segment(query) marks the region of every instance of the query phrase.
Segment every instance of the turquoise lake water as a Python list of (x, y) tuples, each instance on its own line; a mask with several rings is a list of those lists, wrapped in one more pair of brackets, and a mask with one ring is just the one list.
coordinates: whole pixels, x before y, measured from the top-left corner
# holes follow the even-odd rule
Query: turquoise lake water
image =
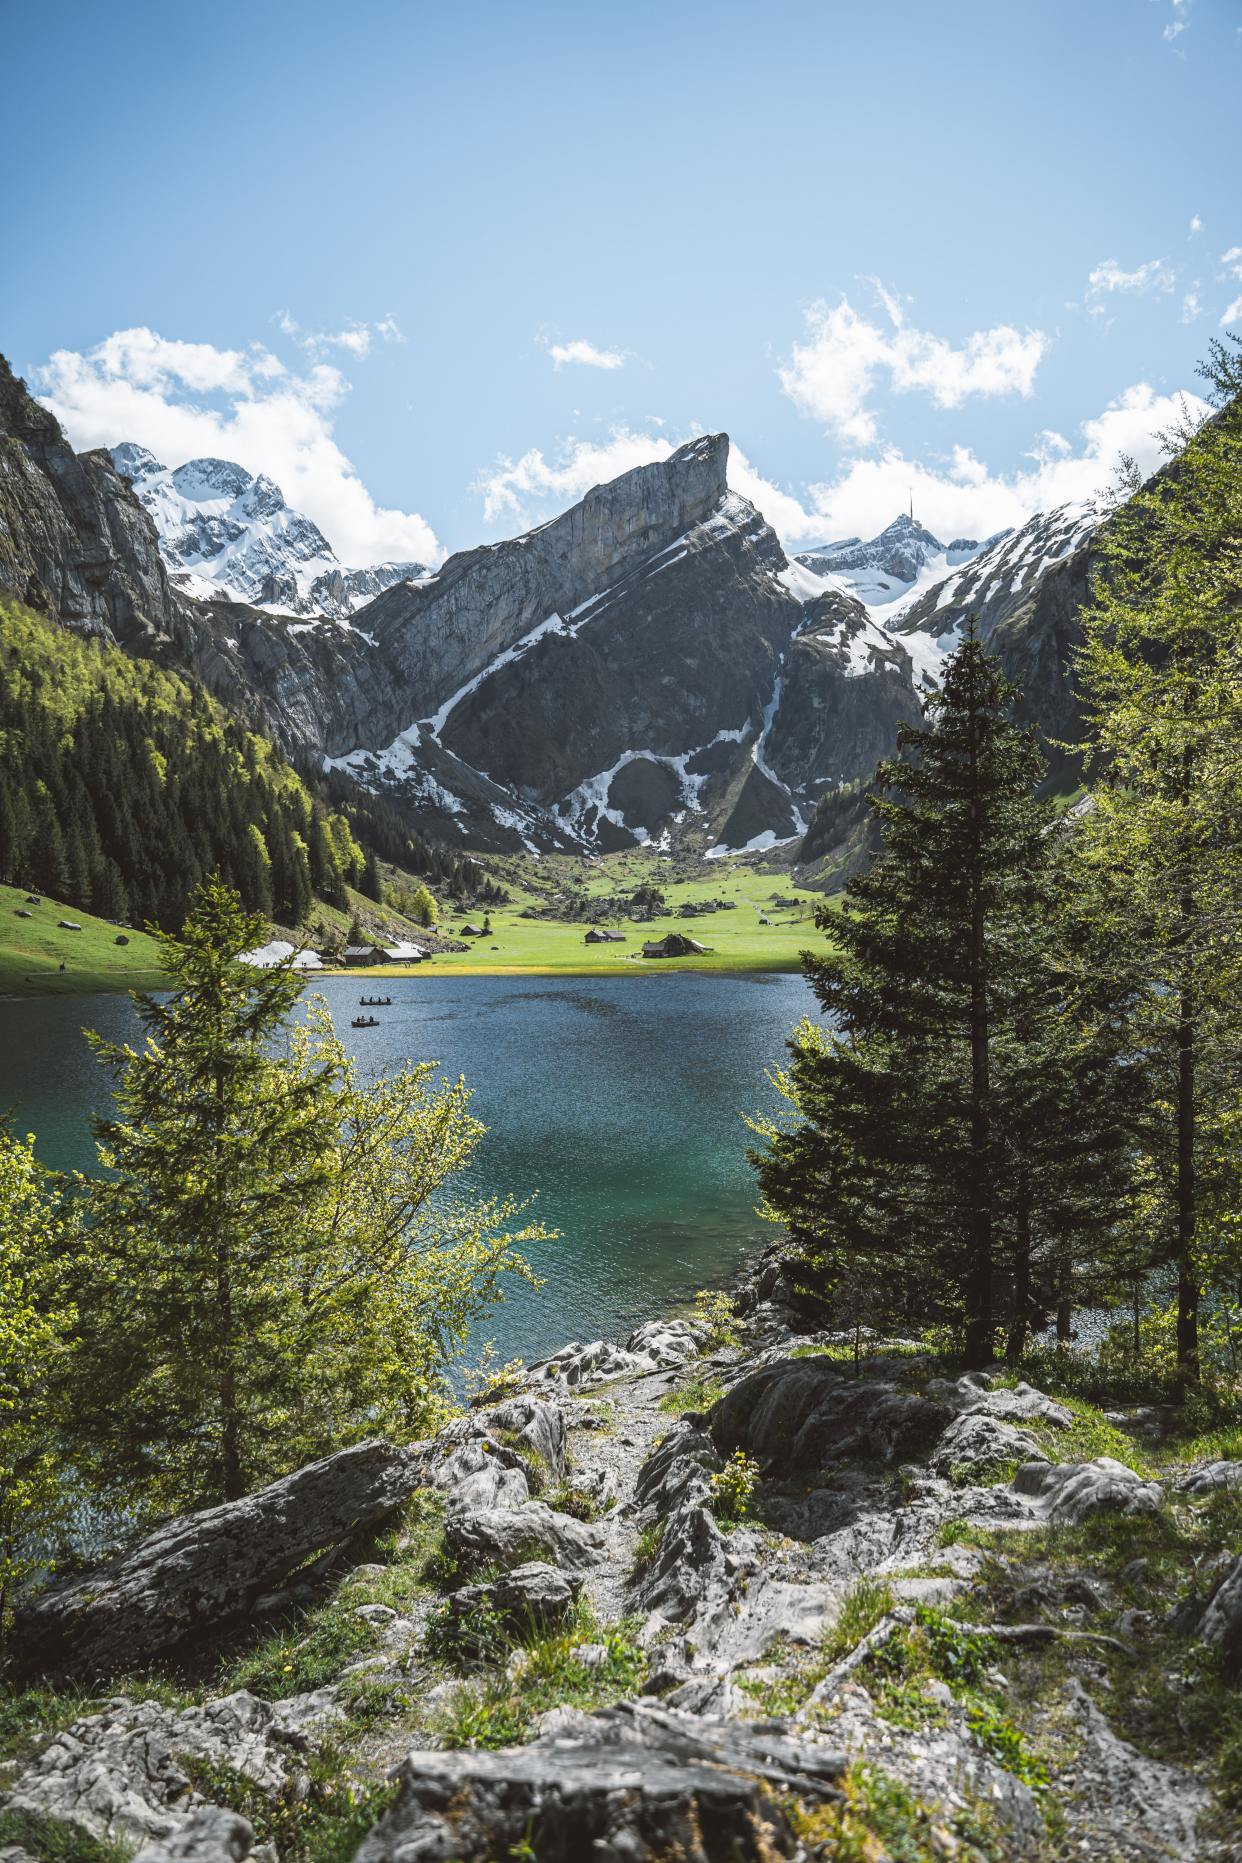
[[(475, 1086), (474, 1110), (489, 1128), (472, 1177), (481, 1192), (539, 1195), (535, 1213), (562, 1236), (530, 1254), (547, 1284), (538, 1291), (520, 1285), (483, 1327), (502, 1357), (539, 1357), (576, 1338), (616, 1337), (707, 1285), (722, 1283), (748, 1250), (772, 1233), (754, 1213), (755, 1191), (741, 1114), (777, 1103), (764, 1069), (784, 1059), (784, 1038), (815, 1001), (798, 975), (711, 976), (677, 973), (635, 978), (388, 978), (374, 991), (394, 998), (375, 1030), (353, 1031), (348, 1025), (367, 986), (338, 979), (319, 984), (342, 1034), (369, 1070), (380, 1071), (408, 1059), (434, 1059)], [(0, 1110), (11, 1111), (16, 1129), (35, 1132), (43, 1161), (56, 1168), (91, 1167), (89, 1118), (109, 1105), (108, 1083), (80, 1033), (89, 1026), (115, 1039), (134, 1038), (138, 1027), (127, 996), (0, 1003)]]

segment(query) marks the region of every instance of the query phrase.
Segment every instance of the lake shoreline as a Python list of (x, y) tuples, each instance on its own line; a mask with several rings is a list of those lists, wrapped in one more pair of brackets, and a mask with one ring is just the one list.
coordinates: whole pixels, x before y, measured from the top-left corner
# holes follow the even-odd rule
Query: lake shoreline
[[(670, 960), (635, 960), (629, 965), (444, 964), (427, 963), (411, 966), (375, 966), (360, 970), (329, 969), (305, 972), (309, 991), (326, 980), (365, 984), (368, 979), (413, 979), (421, 976), (440, 981), (457, 977), (531, 978), (624, 977), (681, 974), (750, 978), (765, 975), (797, 975), (802, 968), (798, 962), (768, 962), (752, 965), (731, 962), (719, 964), (674, 959)], [(30, 979), (27, 987), (0, 989), (0, 1003), (91, 994), (121, 994), (157, 991), (168, 984), (163, 974), (151, 971), (124, 982), (86, 973), (77, 978), (68, 973)]]

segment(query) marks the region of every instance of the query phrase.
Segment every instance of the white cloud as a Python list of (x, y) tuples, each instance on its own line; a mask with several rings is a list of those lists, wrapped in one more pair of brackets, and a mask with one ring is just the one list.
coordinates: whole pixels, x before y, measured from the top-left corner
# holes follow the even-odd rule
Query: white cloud
[[(1223, 253), (1219, 262), (1225, 269), (1224, 275), (1242, 283), (1242, 246), (1235, 246)], [(1220, 319), (1221, 326), (1230, 325), (1242, 319), (1242, 294), (1227, 306)]]
[(625, 357), (622, 352), (602, 349), (584, 339), (576, 339), (564, 344), (548, 342), (544, 345), (557, 370), (566, 365), (579, 365), (607, 371), (619, 369), (624, 365)]
[(1154, 469), (1164, 454), (1158, 435), (1174, 426), (1185, 412), (1198, 419), (1210, 411), (1200, 397), (1161, 395), (1142, 382), (1130, 388), (1099, 415), (1082, 423), (1077, 444), (1050, 430), (1038, 435), (1028, 456), (1031, 464), (1011, 473), (994, 473), (970, 451), (958, 447), (940, 468), (909, 459), (893, 448), (876, 457), (849, 461), (835, 480), (809, 487), (808, 504), (820, 519), (825, 536), (873, 535), (913, 498), (917, 517), (946, 542), (957, 534), (981, 538), (1066, 502), (1088, 500), (1106, 493), (1122, 456), (1133, 457), (1145, 475)]
[(406, 340), (394, 317), (389, 315), (372, 325), (359, 320), (351, 320), (337, 332), (307, 331), (285, 310), (276, 313), (274, 320), (282, 332), (296, 342), (312, 359), (331, 349), (341, 349), (358, 360), (365, 359), (370, 352), (375, 337), (387, 343), (402, 343)]
[(604, 442), (569, 438), (551, 461), (539, 448), (531, 449), (516, 460), (504, 457), (477, 477), (474, 488), (483, 495), (485, 521), (491, 525), (512, 517), (522, 526), (532, 521), (531, 514), (559, 510), (577, 501), (594, 485), (603, 483), (636, 466), (667, 458), (676, 444), (655, 434), (638, 432), (623, 425), (615, 428)]
[(1197, 213), (1191, 217), (1189, 224), (1189, 230), (1188, 237), (1193, 237), (1203, 230), (1203, 222), (1201, 217)]
[(899, 300), (876, 281), (872, 281), (888, 317), (888, 328), (857, 312), (844, 295), (835, 307), (819, 300), (804, 312), (808, 340), (794, 345), (789, 361), (777, 370), (783, 389), (802, 413), (825, 422), (852, 446), (872, 446), (878, 437), (878, 424), (869, 402), (882, 370), (893, 392), (923, 391), (941, 408), (955, 407), (971, 395), (1031, 394), (1036, 371), (1049, 342), (1044, 332), (1003, 325), (972, 333), (959, 348), (933, 334), (907, 326)]
[(1169, 294), (1175, 287), (1177, 272), (1163, 259), (1153, 259), (1142, 263), (1129, 272), (1124, 269), (1111, 257), (1098, 265), (1089, 273), (1087, 297), (1097, 301), (1090, 306), (1091, 315), (1104, 315), (1104, 305), (1098, 301), (1103, 297), (1117, 293), (1142, 295), (1155, 291)]
[(1188, 27), (1192, 0), (1171, 0), (1173, 17), (1163, 27), (1162, 38), (1172, 45)]
[[(980, 538), (1021, 522), (1037, 511), (1105, 495), (1123, 455), (1134, 458), (1145, 474), (1154, 469), (1164, 454), (1158, 435), (1176, 425), (1185, 412), (1198, 419), (1209, 410), (1197, 396), (1161, 395), (1142, 382), (1130, 388), (1098, 416), (1082, 424), (1076, 442), (1048, 429), (1036, 435), (1026, 465), (1011, 473), (997, 473), (967, 447), (956, 445), (946, 457), (930, 464), (909, 458), (896, 447), (848, 461), (835, 479), (809, 486), (802, 498), (763, 475), (735, 443), (730, 449), (728, 483), (757, 506), (790, 550), (844, 535), (873, 536), (913, 499), (917, 516), (945, 541), (964, 534)], [(516, 461), (504, 460), (478, 480), (489, 524), (507, 518), (517, 530), (566, 507), (595, 485), (635, 466), (668, 457), (678, 442), (621, 426), (604, 441), (569, 440), (552, 461), (535, 448)]]
[(243, 351), (167, 340), (145, 327), (116, 332), (89, 352), (57, 351), (37, 374), (41, 400), (57, 415), (76, 449), (109, 446), (128, 439), (148, 447), (165, 465), (175, 466), (194, 456), (212, 455), (235, 460), (253, 473), (265, 472), (279, 484), (288, 501), (320, 526), (345, 565), (364, 566), (386, 559), (438, 562), (444, 553), (428, 523), (418, 514), (377, 506), (333, 437), (333, 415), (351, 386), (336, 367), (315, 361), (304, 374), (293, 373), (260, 344)]
[(1201, 313), (1202, 308), (1198, 280), (1194, 285), (1183, 297), (1180, 321), (1184, 324), (1189, 324), (1195, 321)]

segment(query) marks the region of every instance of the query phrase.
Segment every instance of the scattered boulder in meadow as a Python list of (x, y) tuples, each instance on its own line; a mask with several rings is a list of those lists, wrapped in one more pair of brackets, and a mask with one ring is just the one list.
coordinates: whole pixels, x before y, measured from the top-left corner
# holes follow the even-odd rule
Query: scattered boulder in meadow
[(1203, 1496), (1219, 1490), (1242, 1487), (1242, 1461), (1219, 1460), (1194, 1469), (1175, 1482), (1174, 1487), (1176, 1492), (1193, 1496)]
[(822, 1357), (781, 1360), (745, 1377), (722, 1398), (711, 1414), (710, 1431), (717, 1448), (726, 1455), (740, 1448), (758, 1459), (766, 1475), (786, 1475), (849, 1459), (899, 1462), (918, 1459), (927, 1453), (955, 1414), (947, 1405), (884, 1382), (860, 1381), (844, 1375), (841, 1365)]
[(1094, 1512), (1109, 1511), (1132, 1516), (1157, 1512), (1162, 1500), (1162, 1490), (1158, 1482), (1147, 1481), (1112, 1457), (1101, 1457), (1087, 1463), (1028, 1463), (1018, 1470), (1012, 1485), (1015, 1492), (1033, 1500), (1036, 1517), (1047, 1522), (1078, 1524)]
[(986, 1415), (998, 1420), (1018, 1424), (1039, 1420), (1058, 1428), (1068, 1428), (1073, 1422), (1072, 1413), (1065, 1407), (1028, 1384), (1020, 1381), (1013, 1387), (993, 1386), (990, 1374), (973, 1372), (953, 1381), (938, 1378), (930, 1380), (925, 1388), (927, 1396), (955, 1411)]
[(131, 1549), (83, 1576), (49, 1588), (16, 1614), (12, 1636), (13, 1664), (19, 1678), (86, 1678), (122, 1674), (181, 1643), (245, 1616), (253, 1605), (316, 1552), (339, 1545), (383, 1523), (409, 1496), (421, 1481), (419, 1458), (412, 1452), (375, 1439), (341, 1450), (245, 1498), (171, 1520)]
[(941, 1435), (930, 1458), (930, 1465), (934, 1472), (946, 1476), (979, 1478), (1009, 1465), (1049, 1460), (1039, 1442), (1028, 1432), (987, 1414), (975, 1411), (958, 1415)]
[(491, 1565), (508, 1571), (531, 1560), (542, 1560), (575, 1572), (600, 1563), (605, 1558), (603, 1534), (594, 1527), (553, 1510), (536, 1500), (518, 1507), (452, 1510), (447, 1515), (445, 1527), (445, 1550), (463, 1572), (471, 1572)]
[(565, 1573), (546, 1562), (528, 1561), (490, 1582), (463, 1586), (446, 1600), (443, 1623), (446, 1636), (458, 1650), (486, 1655), (495, 1653), (491, 1646), (493, 1630), (498, 1629), (511, 1636), (554, 1629), (568, 1618), (581, 1588), (582, 1578)]

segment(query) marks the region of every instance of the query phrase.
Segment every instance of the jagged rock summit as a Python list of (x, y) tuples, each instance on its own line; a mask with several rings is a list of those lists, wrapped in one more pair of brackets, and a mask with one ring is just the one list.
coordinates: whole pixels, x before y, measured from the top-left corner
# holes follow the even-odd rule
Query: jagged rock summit
[(288, 505), (278, 485), (266, 474), (253, 475), (235, 462), (208, 457), (192, 459), (170, 471), (146, 448), (124, 441), (110, 450), (116, 471), (129, 482), (155, 524), (162, 553), (179, 588), (200, 600), (232, 599), (277, 613), (343, 620), (394, 583), (427, 574), (422, 564), (387, 562), (360, 569), (343, 568), (326, 538), (312, 521)]
[(1072, 512), (1054, 513), (997, 542), (941, 541), (908, 514), (867, 543), (854, 538), (789, 560), (763, 515), (727, 485), (728, 436), (708, 434), (590, 491), (566, 513), (524, 535), (453, 555), (433, 574), (404, 563), (345, 571), (316, 527), (288, 506), (274, 482), (226, 460), (197, 459), (171, 470), (134, 443), (80, 456), (5, 365), (0, 376), (0, 587), (67, 625), (191, 667), (224, 702), (263, 722), (289, 753), (330, 763), (391, 800), (424, 831), (480, 851), (564, 849), (594, 854), (641, 844), (703, 856), (778, 850), (807, 861), (835, 846), (837, 792), (867, 780), (922, 704), (971, 611), (1050, 739), (1075, 735), (1067, 667), (1085, 589), (1092, 522)]

